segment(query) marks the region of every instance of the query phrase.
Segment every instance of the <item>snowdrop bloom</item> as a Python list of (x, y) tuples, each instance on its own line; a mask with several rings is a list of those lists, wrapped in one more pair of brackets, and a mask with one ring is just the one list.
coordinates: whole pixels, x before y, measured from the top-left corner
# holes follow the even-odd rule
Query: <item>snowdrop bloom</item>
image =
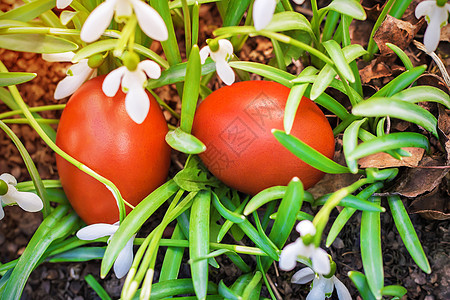
[[(264, 29), (268, 25), (272, 19), (277, 4), (277, 0), (255, 0), (253, 7), (253, 15), (254, 27), (258, 30)], [(294, 0), (295, 3), (299, 5), (303, 4), (305, 0)]]
[[(76, 235), (81, 240), (94, 240), (102, 237), (109, 236), (108, 243), (119, 227), (119, 222), (113, 224), (99, 223), (90, 225), (83, 228), (78, 231)], [(120, 279), (127, 274), (132, 264), (134, 255), (133, 250), (134, 235), (127, 243), (121, 251), (118, 256), (115, 262), (113, 267), (116, 277)]]
[(436, 50), (440, 40), (440, 29), (447, 24), (448, 15), (450, 11), (450, 4), (446, 3), (442, 3), (443, 5), (439, 5), (436, 0), (428, 0), (420, 2), (416, 7), (415, 15), (418, 19), (424, 15), (428, 25), (428, 26), (425, 32), (424, 37), (424, 44), (428, 52), (432, 52)]
[(154, 79), (160, 78), (161, 70), (158, 64), (150, 60), (145, 60), (138, 63), (137, 67), (134, 71), (130, 71), (126, 66), (119, 67), (108, 74), (104, 79), (102, 87), (104, 93), (109, 97), (113, 97), (117, 92), (120, 86), (122, 86), (122, 91), (127, 94), (125, 100), (125, 105), (127, 113), (134, 122), (141, 124), (145, 119), (149, 111), (150, 103), (149, 97), (145, 91), (145, 87), (147, 76)]
[(229, 58), (233, 55), (233, 46), (230, 41), (225, 39), (218, 40), (218, 47), (217, 51), (211, 50), (210, 46), (206, 46), (201, 49), (200, 52), (201, 63), (204, 64), (208, 56), (211, 56), (211, 58), (215, 63), (217, 74), (219, 77), (225, 84), (230, 85), (235, 82), (235, 76), (234, 72), (228, 63)]
[[(67, 71), (67, 75), (64, 79), (59, 82), (56, 88), (54, 96), (55, 99), (59, 100), (71, 95), (86, 81), (91, 78), (96, 76), (97, 70), (89, 67), (88, 63), (88, 59), (82, 59), (77, 63), (73, 64)], [(42, 54), (43, 59), (50, 62), (71, 62), (76, 53), (70, 51), (70, 52), (59, 53), (51, 54)]]
[(16, 178), (12, 175), (7, 173), (0, 174), (0, 219), (4, 218), (3, 204), (7, 205), (18, 204), (23, 210), (31, 212), (36, 212), (40, 211), (43, 207), (43, 203), (39, 196), (33, 193), (29, 192), (21, 192), (16, 189), (17, 182)]
[(316, 230), (312, 222), (308, 220), (305, 220), (298, 223), (295, 229), (300, 233), (301, 237), (296, 240), (295, 242), (288, 245), (282, 250), (279, 261), (279, 265), (280, 269), (287, 271), (292, 270), (296, 265), (297, 259), (299, 256), (309, 258), (311, 259), (313, 269), (319, 274), (329, 274), (331, 269), (328, 255), (326, 251), (320, 248), (315, 247), (313, 243), (305, 245), (302, 238), (308, 235), (314, 236)]
[(292, 283), (301, 284), (305, 284), (313, 280), (312, 288), (306, 299), (307, 300), (320, 300), (331, 297), (333, 291), (335, 287), (337, 292), (339, 300), (352, 300), (351, 296), (348, 290), (344, 284), (334, 275), (329, 278), (322, 276), (324, 275), (316, 274), (311, 268), (307, 267), (300, 270), (294, 274), (291, 280)]
[(63, 9), (70, 5), (71, 4), (73, 0), (56, 0), (56, 7), (59, 9)]
[(98, 39), (102, 35), (109, 25), (114, 14), (117, 22), (121, 22), (127, 17), (131, 16), (134, 10), (137, 20), (143, 32), (151, 38), (160, 41), (168, 40), (168, 32), (165, 24), (158, 12), (146, 3), (140, 0), (106, 0), (92, 11), (82, 27), (80, 34), (81, 39), (86, 42), (92, 42)]

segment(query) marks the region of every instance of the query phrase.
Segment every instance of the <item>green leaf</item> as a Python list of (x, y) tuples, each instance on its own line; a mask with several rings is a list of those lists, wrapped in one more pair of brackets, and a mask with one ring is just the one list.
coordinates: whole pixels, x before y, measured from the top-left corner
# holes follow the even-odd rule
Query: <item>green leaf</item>
[(49, 35), (33, 34), (8, 34), (4, 35), (0, 35), (0, 43), (2, 47), (9, 50), (25, 52), (42, 53), (59, 53), (63, 52), (74, 51), (78, 49), (78, 45), (68, 40), (62, 38)]
[[(363, 211), (361, 221), (360, 239), (361, 255), (364, 271), (366, 275), (368, 284), (372, 292), (377, 298), (381, 299), (381, 292), (380, 292), (384, 285), (384, 280), (383, 261), (381, 243), (381, 229), (380, 212), (375, 212)], [(379, 204), (381, 198), (372, 198), (374, 202)]]
[[(151, 300), (156, 300), (173, 297), (173, 296), (191, 294), (195, 291), (194, 290), (193, 283), (191, 278), (187, 278), (183, 279), (177, 279), (160, 282), (153, 284), (151, 296)], [(207, 290), (209, 294), (217, 294), (217, 287), (213, 282), (208, 282)]]
[(287, 72), (274, 67), (268, 66), (260, 63), (241, 61), (230, 61), (229, 64), (232, 68), (235, 68), (260, 75), (261, 76), (277, 82), (291, 88), (292, 84), (290, 81), (296, 78), (295, 76)]
[[(308, 84), (297, 84), (292, 87), (287, 100), (285, 110), (283, 122), (285, 131), (288, 134), (290, 134), (295, 118), (299, 104), (307, 88)], [(318, 71), (313, 66), (309, 66), (300, 73), (298, 77), (313, 75)]]
[[(182, 100), (181, 117), (180, 126), (181, 130), (189, 134), (191, 133), (192, 126), (195, 112), (199, 95), (200, 84), (201, 70), (201, 64), (200, 60), (199, 49), (197, 45), (193, 45), (189, 58), (186, 69), (186, 73), (190, 75), (186, 77), (183, 92)], [(202, 152), (206, 150), (206, 148), (203, 144)]]
[(414, 66), (413, 65), (407, 54), (400, 48), (394, 44), (390, 43), (386, 43), (386, 47), (387, 46), (400, 58), (404, 65), (407, 70), (409, 70), (413, 69)]
[(52, 242), (59, 238), (63, 238), (74, 230), (74, 226), (79, 222), (79, 217), (73, 212), (67, 214), (71, 208), (67, 206), (60, 205), (46, 218), (44, 220), (36, 231), (25, 249), (13, 271), (12, 272), (4, 291), (3, 296), (7, 295), (7, 299), (20, 299), (21, 294), (30, 274), (37, 266), (45, 252)]
[(390, 98), (370, 98), (370, 99), (359, 103), (353, 107), (352, 112), (353, 114), (358, 116), (379, 117), (387, 116), (407, 121), (421, 126), (430, 132), (435, 136), (438, 137), (437, 130), (437, 119), (429, 112), (425, 109), (417, 105), (402, 100), (398, 100)]
[[(187, 0), (187, 4), (190, 6), (196, 4), (194, 3), (198, 2), (198, 4), (212, 3), (220, 1), (221, 0)], [(176, 8), (181, 8), (182, 6), (182, 0), (174, 0), (169, 3), (169, 7), (171, 11), (172, 10)]]
[(284, 132), (277, 130), (273, 130), (273, 134), (278, 141), (290, 151), (299, 158), (306, 163), (319, 170), (326, 173), (336, 174), (345, 173), (349, 173), (349, 169), (337, 163), (330, 159), (292, 135), (289, 135)]
[(385, 97), (389, 97), (399, 92), (407, 87), (416, 80), (419, 76), (423, 74), (427, 67), (426, 65), (422, 65), (414, 68), (410, 70), (404, 72), (392, 80), (384, 86), (373, 95), (372, 94), (371, 98)]
[(314, 35), (311, 25), (307, 18), (303, 15), (293, 11), (285, 11), (287, 12), (282, 12), (274, 14), (271, 22), (263, 29), (276, 32), (292, 30), (299, 30), (307, 32), (312, 36)]
[(450, 96), (442, 90), (435, 87), (429, 86), (415, 86), (402, 91), (392, 95), (392, 98), (399, 99), (408, 102), (412, 103), (425, 102), (434, 102), (439, 103), (445, 106), (450, 110)]
[(102, 300), (110, 300), (111, 298), (108, 294), (98, 282), (91, 274), (87, 274), (89, 275), (85, 276), (85, 280), (89, 285), (96, 293)]
[(205, 166), (202, 164), (197, 156), (191, 156), (186, 164), (185, 168), (176, 174), (173, 179), (177, 184), (181, 188), (185, 190), (190, 192), (194, 192), (199, 191), (204, 189), (208, 189), (208, 187), (216, 187), (220, 186), (220, 181), (216, 178), (210, 175)]
[(357, 288), (360, 294), (364, 300), (374, 300), (376, 299), (374, 295), (372, 293), (368, 285), (367, 280), (365, 275), (359, 272), (355, 271), (351, 271), (350, 270), (349, 275), (350, 278)]
[(215, 193), (212, 193), (212, 202), (214, 206), (220, 214), (222, 216), (226, 219), (234, 223), (241, 223), (245, 220), (245, 216), (242, 215), (229, 210), (221, 203), (218, 197)]
[(239, 23), (244, 15), (245, 12), (249, 6), (251, 1), (249, 0), (229, 0), (229, 1), (226, 13), (223, 19), (223, 27), (234, 26), (239, 25)]
[(25, 22), (14, 20), (1, 20), (0, 18), (0, 29), (7, 29), (13, 27), (28, 27), (31, 25)]
[(349, 159), (348, 154), (352, 152), (356, 147), (358, 143), (358, 133), (361, 126), (366, 122), (367, 118), (352, 122), (347, 128), (344, 132), (343, 139), (343, 150), (345, 157), (346, 162), (349, 169), (355, 175), (358, 171), (358, 163), (356, 159)]
[(16, 72), (0, 72), (0, 86), (6, 86), (20, 84), (31, 80), (35, 78), (37, 75), (36, 73)]
[(56, 4), (56, 0), (41, 0), (39, 1), (33, 1), (25, 4), (7, 12), (0, 15), (0, 20), (6, 20), (8, 19), (26, 22), (30, 21), (41, 15), (43, 13), (53, 8)]
[(388, 285), (390, 286), (386, 286), (381, 289), (381, 294), (385, 296), (391, 296), (398, 297), (399, 299), (403, 297), (407, 292), (407, 289), (401, 286), (397, 285)]
[(198, 299), (206, 299), (208, 280), (208, 259), (200, 259), (206, 257), (209, 253), (209, 239), (210, 231), (209, 227), (210, 217), (211, 191), (200, 191), (193, 200), (190, 217), (189, 240), (189, 248), (190, 266), (195, 293)]
[[(152, 89), (163, 86), (185, 81), (187, 75), (186, 68), (188, 63), (178, 63), (180, 64), (173, 65), (169, 68), (161, 73), (161, 75), (158, 79), (154, 79), (148, 80), (147, 88)], [(202, 65), (202, 75), (206, 75), (215, 71), (215, 62), (208, 58), (205, 64)]]
[(111, 268), (117, 257), (128, 241), (138, 230), (149, 217), (168, 199), (180, 189), (174, 180), (170, 180), (158, 188), (140, 202), (128, 215), (123, 221), (121, 225), (112, 238), (105, 252), (105, 255), (101, 267), (101, 276), (104, 278)]
[(358, 159), (375, 153), (407, 147), (417, 147), (425, 149), (428, 153), (429, 149), (429, 143), (428, 139), (424, 136), (418, 133), (410, 132), (397, 132), (374, 138), (358, 145), (348, 156), (349, 159)]
[(334, 0), (326, 7), (323, 9), (332, 10), (341, 13), (341, 14), (346, 15), (358, 20), (364, 20), (366, 19), (366, 15), (364, 9), (359, 2), (360, 1), (352, 0)]
[(333, 40), (329, 40), (321, 44), (324, 46), (333, 62), (335, 63), (335, 67), (341, 72), (345, 79), (346, 79), (351, 82), (355, 82), (355, 78), (353, 73), (344, 55), (343, 51), (337, 42)]
[(181, 128), (177, 127), (176, 129), (168, 132), (165, 138), (166, 141), (172, 148), (184, 153), (191, 154), (198, 154), (203, 152), (206, 150), (206, 146), (198, 139), (194, 136), (188, 133), (184, 132)]
[(405, 246), (412, 257), (418, 266), (425, 272), (429, 274), (431, 273), (430, 265), (422, 247), (413, 225), (403, 204), (399, 196), (396, 195), (392, 196), (388, 196), (388, 201), (392, 214), (395, 224)]

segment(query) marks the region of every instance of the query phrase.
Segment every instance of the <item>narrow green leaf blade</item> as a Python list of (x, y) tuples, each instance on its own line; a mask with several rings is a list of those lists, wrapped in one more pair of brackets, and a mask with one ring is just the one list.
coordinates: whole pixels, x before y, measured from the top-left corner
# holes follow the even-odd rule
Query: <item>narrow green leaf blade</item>
[(332, 10), (351, 17), (358, 20), (364, 20), (366, 19), (366, 15), (364, 10), (359, 1), (351, 0), (334, 0), (326, 7), (325, 8), (329, 10)]
[[(376, 212), (362, 211), (360, 238), (361, 255), (364, 271), (366, 275), (368, 284), (370, 289), (377, 299), (381, 299), (381, 292), (380, 292), (384, 285), (384, 280), (383, 261), (381, 243), (381, 228), (380, 213)], [(372, 198), (376, 203), (380, 203), (380, 198)]]
[(387, 116), (407, 121), (421, 126), (437, 137), (437, 119), (427, 110), (413, 103), (406, 102), (406, 101), (382, 97), (384, 98), (373, 98), (359, 103), (353, 107), (352, 112), (353, 114), (358, 116), (379, 117)]
[(367, 119), (365, 117), (364, 119), (352, 122), (347, 128), (344, 132), (343, 137), (343, 150), (348, 168), (355, 175), (358, 171), (358, 163), (356, 159), (349, 159), (348, 156), (356, 147), (358, 143), (358, 134), (359, 130), (362, 125)]
[(392, 96), (392, 98), (399, 99), (408, 102), (412, 103), (425, 102), (434, 102), (439, 103), (445, 106), (450, 110), (450, 96), (442, 90), (435, 87), (429, 86), (415, 86), (397, 93)]
[(396, 225), (398, 231), (407, 249), (411, 256), (419, 267), (425, 272), (429, 274), (431, 273), (431, 268), (415, 230), (413, 225), (403, 204), (402, 201), (398, 195), (388, 196), (388, 201), (394, 221)]
[(397, 285), (388, 285), (390, 286), (386, 286), (381, 289), (381, 294), (385, 296), (391, 296), (398, 297), (398, 299), (402, 298), (407, 292), (407, 289), (401, 286)]
[(195, 197), (191, 208), (189, 234), (189, 252), (192, 277), (195, 293), (198, 299), (206, 299), (208, 280), (208, 259), (198, 259), (206, 257), (209, 253), (209, 236), (210, 231), (209, 227), (210, 217), (211, 191), (200, 191)]
[(42, 53), (59, 53), (63, 52), (74, 51), (78, 49), (78, 45), (68, 40), (62, 38), (49, 35), (33, 34), (8, 34), (4, 35), (0, 35), (0, 43), (2, 47), (9, 50), (25, 52)]
[(343, 51), (337, 42), (333, 40), (329, 40), (323, 43), (322, 43), (331, 58), (335, 64), (336, 68), (340, 70), (340, 71), (344, 77), (346, 79), (351, 82), (355, 82), (355, 78), (353, 73), (344, 55)]
[(189, 58), (186, 69), (186, 73), (190, 75), (186, 77), (183, 91), (182, 102), (181, 114), (180, 129), (189, 134), (191, 133), (192, 126), (195, 112), (199, 95), (200, 86), (201, 68), (201, 64), (200, 60), (199, 49), (197, 45), (193, 45)]
[(429, 143), (428, 139), (424, 136), (418, 133), (410, 132), (397, 132), (374, 138), (370, 140), (360, 144), (348, 155), (349, 159), (357, 159), (373, 154), (401, 148), (410, 147), (417, 147), (425, 149), (427, 151), (429, 151)]
[(179, 127), (174, 130), (168, 132), (165, 138), (166, 142), (174, 149), (187, 154), (198, 154), (203, 152), (206, 150), (206, 146), (198, 139), (194, 136), (190, 134), (185, 132)]
[(375, 297), (370, 290), (369, 286), (368, 285), (367, 280), (365, 275), (357, 271), (350, 271), (348, 276), (349, 276), (352, 281), (355, 285), (363, 299), (366, 300), (373, 300), (377, 299)]
[(307, 32), (313, 37), (313, 33), (311, 25), (307, 18), (303, 15), (293, 11), (284, 11), (286, 12), (275, 13), (271, 21), (264, 29), (267, 30), (277, 32), (292, 30), (299, 30)]
[(273, 130), (273, 133), (276, 139), (290, 151), (306, 163), (323, 172), (334, 174), (349, 173), (349, 169), (339, 164), (328, 158), (316, 150), (306, 144), (297, 138), (282, 131), (278, 130)]
[(56, 4), (55, 0), (41, 0), (39, 1), (33, 1), (25, 4), (7, 12), (0, 15), (0, 20), (6, 20), (8, 19), (26, 22), (30, 21), (41, 15), (43, 13), (53, 8)]
[(20, 84), (31, 80), (35, 78), (37, 75), (36, 73), (16, 72), (0, 72), (0, 86), (7, 86)]

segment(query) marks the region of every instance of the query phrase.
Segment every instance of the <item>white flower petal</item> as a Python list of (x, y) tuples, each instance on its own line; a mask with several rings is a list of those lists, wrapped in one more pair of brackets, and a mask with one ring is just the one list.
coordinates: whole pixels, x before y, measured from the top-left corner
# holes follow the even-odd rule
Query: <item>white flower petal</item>
[(118, 226), (104, 223), (96, 223), (98, 224), (93, 224), (85, 227), (79, 230), (76, 235), (81, 240), (94, 240), (102, 237), (109, 236), (113, 235), (117, 230), (119, 228)]
[(209, 46), (205, 46), (201, 49), (200, 49), (199, 53), (201, 60), (201, 64), (204, 64), (206, 60), (210, 53), (210, 49)]
[(154, 79), (158, 79), (161, 75), (161, 69), (159, 65), (155, 62), (150, 60), (143, 60), (145, 61), (141, 61), (138, 65), (138, 68), (145, 72), (148, 77)]
[(335, 276), (332, 277), (338, 296), (338, 298), (341, 300), (352, 300), (351, 295), (346, 286)]
[(264, 29), (270, 22), (273, 16), (275, 9), (276, 5), (276, 1), (274, 0), (255, 0), (253, 7), (253, 15), (254, 27), (258, 30)]
[(90, 14), (84, 23), (80, 33), (80, 38), (84, 41), (88, 43), (95, 41), (100, 38), (100, 37), (108, 27), (110, 25), (112, 18), (114, 14), (114, 10), (117, 0), (106, 0), (94, 9)]
[(439, 43), (440, 39), (440, 28), (439, 24), (432, 19), (430, 23), (428, 25), (424, 35), (424, 45), (429, 53), (435, 51)]
[(1, 201), (0, 202), (0, 220), (3, 219), (5, 214), (4, 213), (4, 212)]
[(415, 13), (416, 18), (418, 19), (423, 16), (428, 15), (430, 14), (433, 9), (436, 5), (436, 4), (435, 0), (431, 0), (433, 1), (423, 1), (421, 2), (416, 6)]
[(39, 196), (33, 193), (29, 192), (20, 192), (18, 190), (14, 197), (17, 204), (24, 210), (30, 212), (37, 212), (43, 209), (43, 203)]
[(67, 51), (69, 52), (55, 53), (48, 54), (46, 53), (42, 54), (42, 58), (46, 61), (51, 62), (71, 62), (73, 58), (75, 55), (75, 53), (71, 51)]
[(211, 51), (210, 53), (211, 57), (215, 62), (222, 61), (226, 61), (230, 58), (233, 53), (233, 46), (231, 42), (225, 39), (222, 39), (218, 41), (219, 47), (218, 51), (215, 52)]
[(67, 97), (71, 95), (86, 81), (91, 77), (94, 72), (94, 70), (90, 68), (87, 64), (87, 60), (85, 61), (83, 60), (76, 64), (75, 64), (69, 69), (73, 75), (69, 75), (59, 82), (55, 90), (54, 98), (58, 100)]
[(309, 294), (307, 295), (306, 300), (321, 300), (325, 299), (325, 292), (324, 290), (325, 286), (325, 282), (319, 278), (316, 277), (313, 282), (313, 285), (311, 290)]
[(125, 276), (128, 272), (132, 264), (133, 260), (133, 245), (134, 237), (132, 237), (127, 243), (121, 251), (118, 256), (113, 266), (116, 277), (120, 279), (121, 278)]
[(9, 184), (8, 185), (8, 190), (6, 194), (1, 196), (0, 195), (0, 199), (4, 204), (9, 205), (17, 203), (17, 197), (19, 192), (17, 190), (13, 185)]
[(150, 106), (150, 102), (147, 94), (142, 86), (133, 85), (129, 90), (126, 96), (125, 101), (125, 107), (128, 114), (132, 120), (138, 124), (141, 124), (146, 118), (149, 111)]
[(121, 19), (119, 18), (127, 17), (131, 16), (133, 12), (133, 8), (131, 2), (128, 0), (120, 0), (116, 2), (115, 9), (115, 16), (116, 20)]
[(147, 4), (140, 0), (130, 0), (134, 7), (134, 11), (138, 20), (139, 25), (144, 33), (151, 38), (160, 41), (164, 41), (168, 39), (168, 31), (166, 25), (164, 21), (157, 11)]
[(305, 1), (306, 0), (294, 0), (292, 1), (298, 5), (302, 5)]
[(315, 235), (316, 231), (315, 227), (311, 221), (307, 220), (303, 220), (297, 224), (296, 229), (300, 234), (302, 236), (304, 236), (308, 234), (313, 235)]
[(63, 9), (70, 5), (71, 4), (73, 0), (57, 0), (56, 3), (56, 7), (59, 9)]
[(217, 61), (215, 65), (216, 65), (216, 70), (218, 75), (225, 84), (230, 85), (234, 83), (235, 79), (235, 74), (233, 70), (228, 64), (226, 61)]
[(329, 257), (326, 251), (320, 248), (316, 248), (314, 252), (312, 253), (311, 258), (312, 262), (312, 266), (315, 272), (319, 274), (325, 274), (323, 275), (329, 274), (331, 270)]
[(299, 284), (305, 284), (311, 281), (315, 278), (315, 273), (311, 268), (307, 267), (298, 271), (292, 276), (291, 281), (292, 283)]
[(320, 280), (323, 280), (324, 284), (324, 289), (325, 295), (326, 297), (330, 297), (333, 292), (334, 288), (334, 280), (333, 282), (332, 278), (326, 278), (321, 275), (319, 275)]
[(304, 248), (301, 239), (297, 239), (294, 243), (288, 244), (282, 251), (280, 255), (279, 262), (279, 267), (281, 270), (288, 271), (292, 270), (296, 265), (298, 256)]
[(16, 178), (12, 175), (8, 173), (4, 173), (0, 175), (0, 180), (2, 180), (6, 182), (8, 184), (15, 186), (17, 185), (17, 181)]
[(127, 70), (126, 66), (122, 66), (110, 72), (105, 78), (102, 85), (102, 89), (104, 93), (106, 96), (111, 97), (115, 96), (120, 87), (122, 79), (122, 78)]

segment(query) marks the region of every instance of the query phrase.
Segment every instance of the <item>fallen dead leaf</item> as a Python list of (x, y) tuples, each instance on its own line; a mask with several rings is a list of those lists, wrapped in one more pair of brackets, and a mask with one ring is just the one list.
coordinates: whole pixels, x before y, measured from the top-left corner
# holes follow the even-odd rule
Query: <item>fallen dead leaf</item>
[(424, 217), (428, 219), (439, 220), (445, 220), (450, 219), (450, 203), (449, 201), (450, 195), (439, 186), (431, 192), (423, 196), (419, 197), (410, 204), (409, 211), (411, 213), (420, 213)]
[(411, 157), (405, 157), (401, 160), (396, 159), (392, 157), (392, 156), (388, 154), (383, 152), (370, 155), (359, 160), (358, 162), (361, 168), (379, 168), (400, 167), (404, 166), (409, 167), (417, 167), (422, 158), (425, 150), (421, 148), (412, 147), (403, 149), (411, 153)]
[(421, 27), (425, 19), (421, 19), (418, 23), (414, 25), (409, 22), (400, 20), (393, 17), (388, 14), (386, 18), (383, 22), (374, 35), (374, 39), (378, 46), (380, 50), (381, 55), (388, 55), (394, 52), (385, 44), (390, 43), (397, 45), (401, 49), (405, 49), (412, 41), (417, 32)]

